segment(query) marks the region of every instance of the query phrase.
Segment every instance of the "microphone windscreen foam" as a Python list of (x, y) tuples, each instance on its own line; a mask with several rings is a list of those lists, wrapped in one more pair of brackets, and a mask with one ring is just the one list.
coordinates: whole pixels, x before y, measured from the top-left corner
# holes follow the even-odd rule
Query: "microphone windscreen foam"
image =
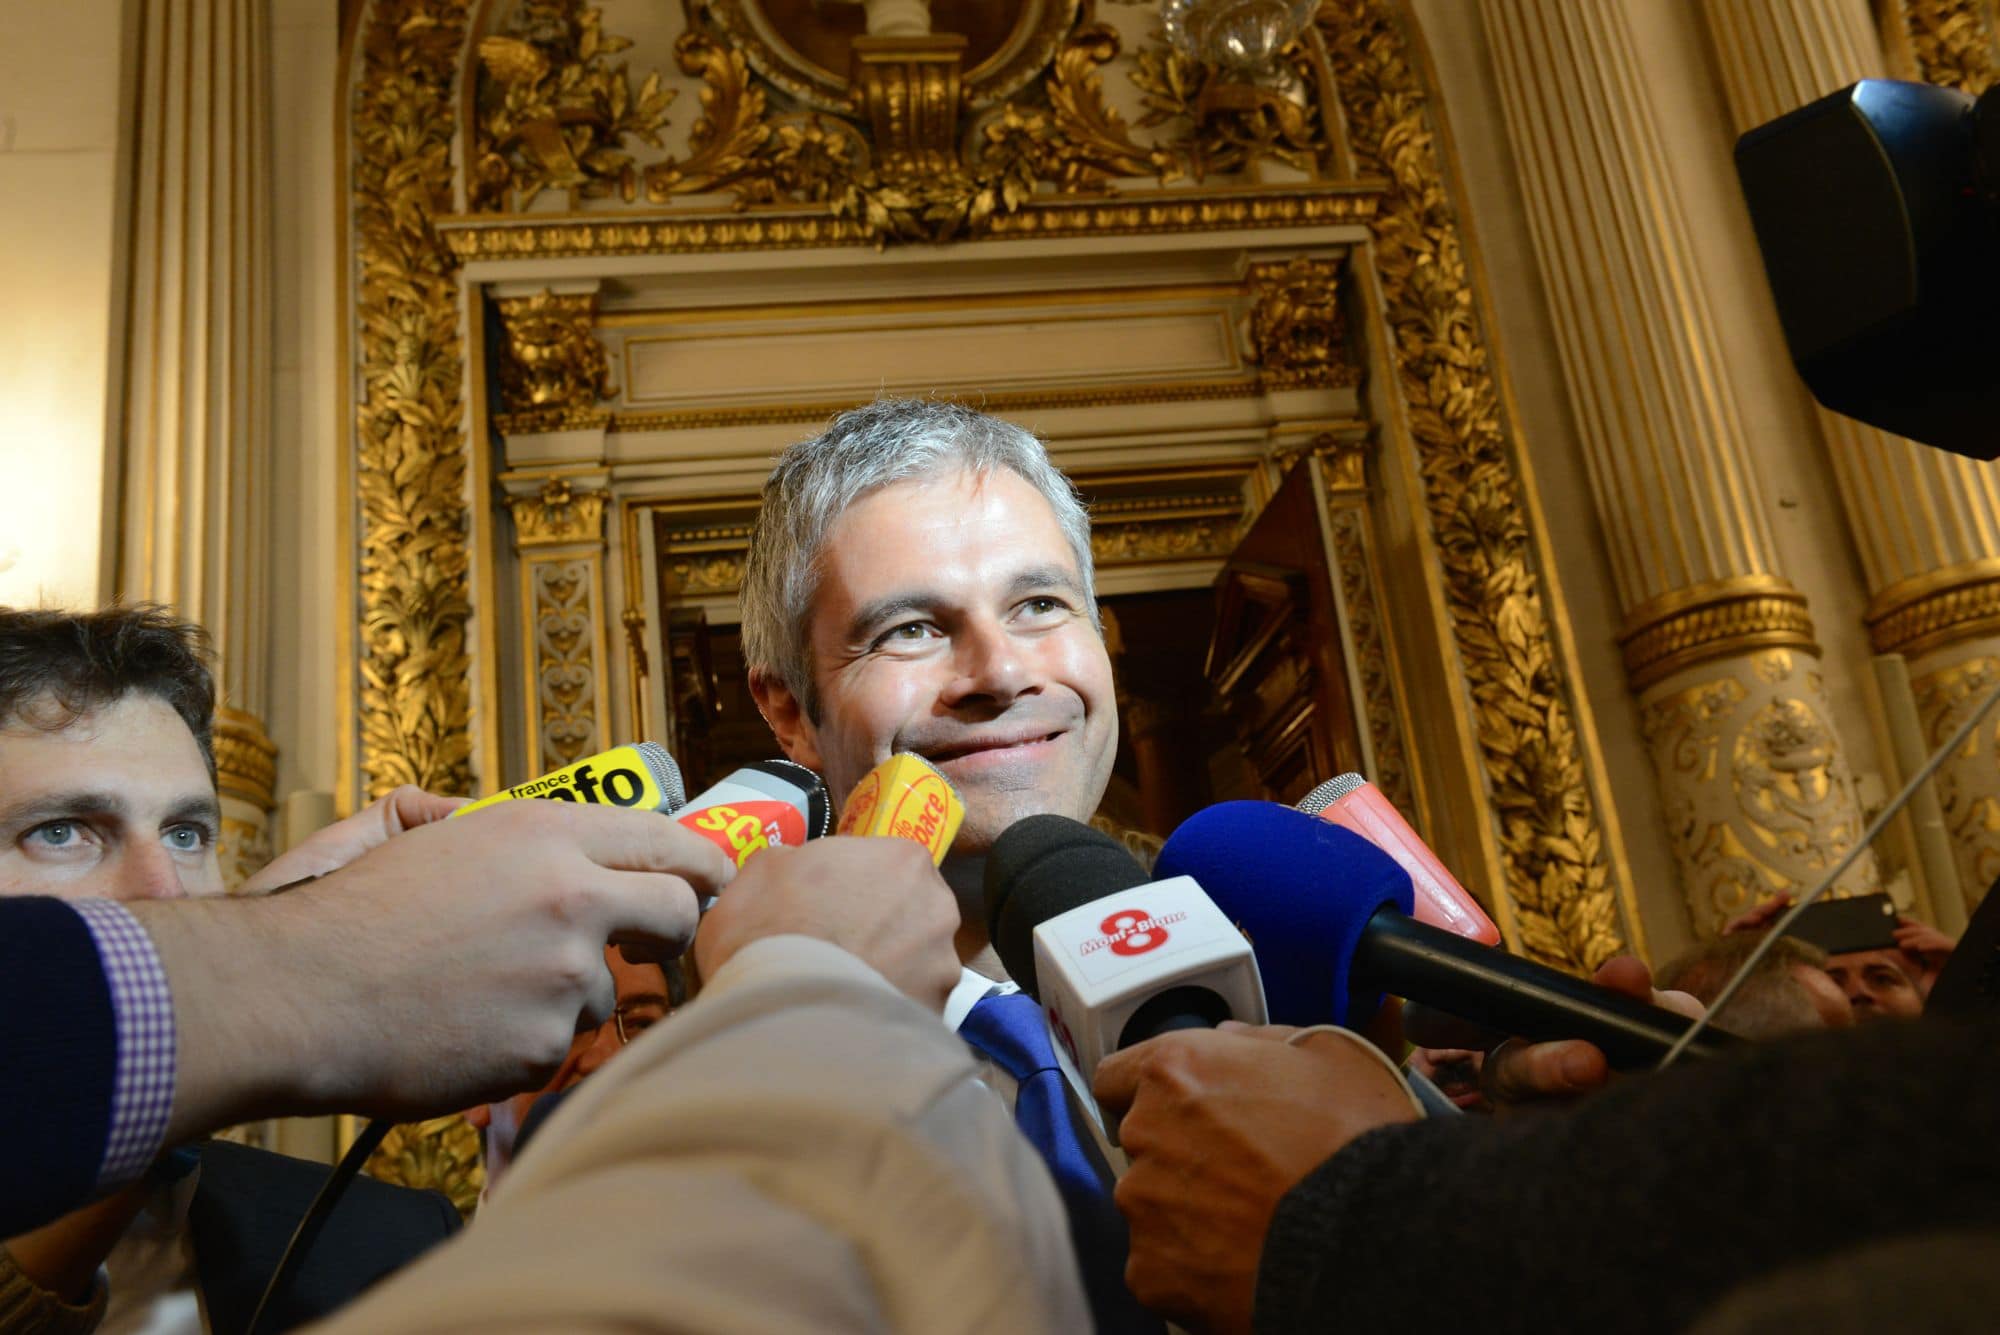
[(1168, 839), (1155, 867), (1155, 877), (1191, 876), (1249, 939), (1256, 955), (1272, 1023), (1303, 1026), (1368, 1018), (1379, 1003), (1378, 997), (1351, 998), (1351, 965), (1367, 921), (1385, 905), (1409, 915), (1414, 897), (1409, 876), (1390, 856), (1353, 832), (1277, 803), (1236, 800), (1208, 808), (1191, 817)]
[(1151, 878), (1119, 841), (1082, 823), (1054, 814), (1025, 817), (996, 838), (987, 858), (984, 876), (985, 910), (990, 940), (1012, 980), (1039, 1001), (1032, 936), (1037, 925), (1070, 910), (1148, 882)]

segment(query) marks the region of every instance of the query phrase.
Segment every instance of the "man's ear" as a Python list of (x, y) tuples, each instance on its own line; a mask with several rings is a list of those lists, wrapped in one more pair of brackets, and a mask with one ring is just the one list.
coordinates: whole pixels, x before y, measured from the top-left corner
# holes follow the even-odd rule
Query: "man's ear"
[(787, 758), (817, 772), (822, 763), (817, 745), (816, 730), (795, 694), (778, 677), (759, 671), (751, 671), (749, 678), (750, 689), (759, 711), (771, 729)]

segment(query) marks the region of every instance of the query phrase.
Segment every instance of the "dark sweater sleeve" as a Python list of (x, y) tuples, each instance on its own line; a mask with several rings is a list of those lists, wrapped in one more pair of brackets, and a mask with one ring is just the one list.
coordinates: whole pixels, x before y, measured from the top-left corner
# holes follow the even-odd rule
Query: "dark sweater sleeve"
[(26, 1231), (90, 1200), (108, 1140), (117, 1041), (110, 993), (93, 937), (81, 917), (65, 903), (48, 897), (0, 898), (0, 1086), (0, 1213), (0, 1238)]
[(1823, 1257), (1856, 1243), (1942, 1228), (2000, 1225), (2000, 1022), (1887, 1022), (1755, 1048), (1729, 1059), (1624, 1082), (1576, 1108), (1507, 1117), (1445, 1119), (1375, 1130), (1326, 1162), (1282, 1200), (1264, 1245), (1254, 1314), (1258, 1332), (1443, 1328), (1679, 1331), (1739, 1282), (1785, 1265)]

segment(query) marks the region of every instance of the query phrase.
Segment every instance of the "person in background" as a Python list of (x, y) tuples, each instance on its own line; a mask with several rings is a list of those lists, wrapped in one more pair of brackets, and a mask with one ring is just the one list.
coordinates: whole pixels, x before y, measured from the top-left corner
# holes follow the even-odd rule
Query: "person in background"
[[(1744, 1038), (1760, 1040), (1819, 1027), (1836, 1028), (1853, 1025), (1856, 1016), (1846, 992), (1830, 974), (1825, 950), (1788, 936), (1775, 943), (1714, 1023)], [(1686, 951), (1661, 969), (1658, 980), (1662, 987), (1684, 991), (1709, 1008), (1762, 941), (1762, 933), (1745, 931), (1724, 935)]]
[[(1956, 943), (1942, 932), (1908, 915), (1900, 915), (1893, 931), (1895, 946), (1873, 950), (1844, 952), (1829, 956), (1824, 968), (1847, 997), (1856, 1020), (1911, 1019), (1922, 1014), (1931, 989), (1952, 953)], [(1782, 893), (1726, 921), (1722, 934), (1762, 931), (1793, 903), (1791, 895)]]

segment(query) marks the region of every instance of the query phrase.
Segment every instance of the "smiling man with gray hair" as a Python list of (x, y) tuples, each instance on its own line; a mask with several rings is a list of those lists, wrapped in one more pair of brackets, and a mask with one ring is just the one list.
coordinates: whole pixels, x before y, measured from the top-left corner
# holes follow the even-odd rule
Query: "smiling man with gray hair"
[(945, 870), (961, 901), (960, 955), (996, 977), (978, 898), (983, 856), (1003, 830), (1026, 815), (1051, 812), (1086, 821), (1101, 801), (1116, 753), (1117, 729), (1111, 669), (1096, 613), (1088, 513), (1037, 437), (1011, 423), (953, 404), (921, 400), (885, 400), (840, 415), (821, 435), (787, 449), (771, 475), (748, 555), (742, 594), (744, 647), (752, 693), (788, 757), (821, 772), (837, 802), (876, 764), (897, 751), (913, 751), (940, 767), (966, 801), (967, 815)]

